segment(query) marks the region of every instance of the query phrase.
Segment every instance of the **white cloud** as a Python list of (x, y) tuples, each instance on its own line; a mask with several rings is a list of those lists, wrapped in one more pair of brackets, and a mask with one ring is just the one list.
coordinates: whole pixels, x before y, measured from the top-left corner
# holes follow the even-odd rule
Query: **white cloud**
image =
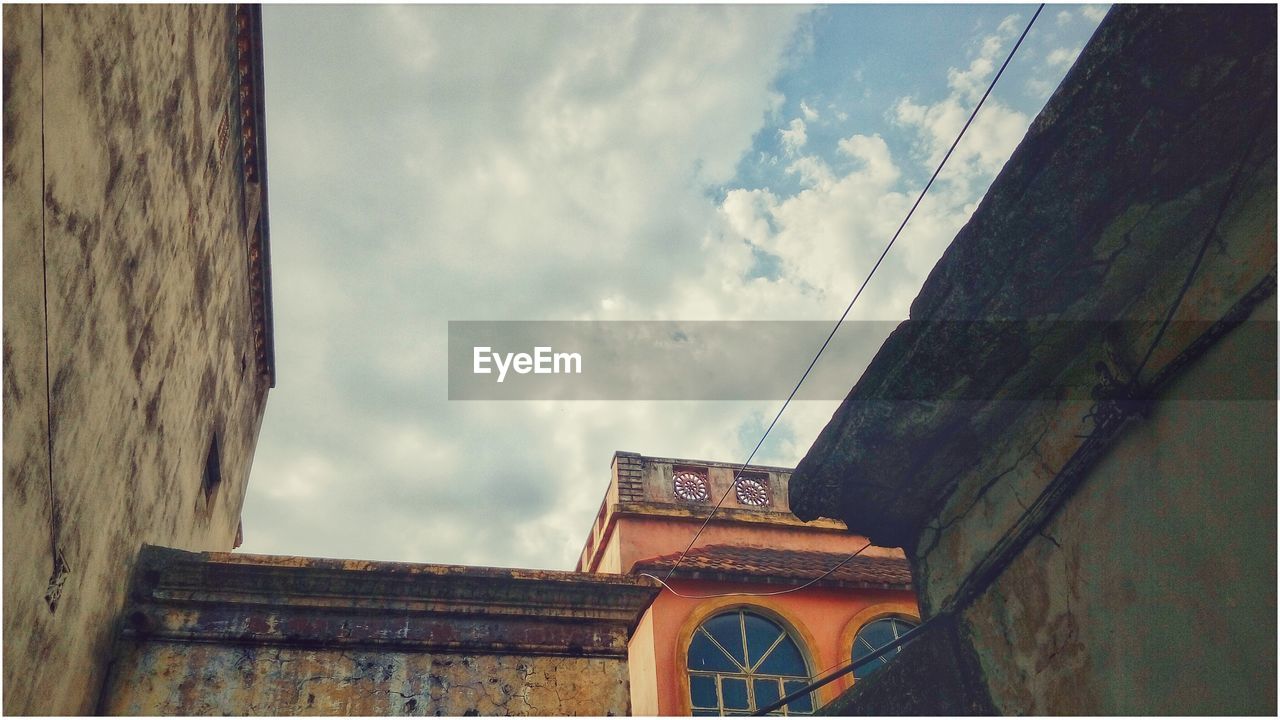
[(604, 490), (613, 448), (721, 457), (741, 446), (735, 432), (742, 405), (671, 414), (671, 403), (449, 403), (444, 390), (445, 321), (483, 318), (654, 317), (654, 308), (703, 262), (706, 228), (721, 221), (705, 189), (728, 181), (764, 120), (785, 100), (772, 88), (803, 7), (466, 7), (315, 8), (269, 7), (264, 14), (271, 121), (273, 265), (279, 386), (271, 394), (245, 509), (246, 551), (447, 562), (567, 567)]
[(1082, 5), (1080, 9), (1083, 16), (1094, 22), (1099, 22), (1103, 19), (1110, 8), (1110, 4), (1090, 4), (1088, 5)]
[(1046, 63), (1052, 67), (1060, 67), (1064, 68), (1072, 64), (1080, 52), (1080, 48), (1058, 48), (1053, 50), (1046, 56)]
[[(787, 7), (580, 7), (416, 6), (348, 9), (271, 6), (266, 11), (275, 313), (280, 382), (269, 402), (245, 511), (246, 551), (462, 563), (569, 567), (603, 495), (612, 449), (715, 459), (742, 459), (780, 403), (449, 403), (445, 398), (446, 321), (468, 319), (832, 319), (838, 317), (914, 201), (921, 182), (953, 139), (1021, 24), (1013, 15), (979, 43), (968, 66), (949, 71), (943, 97), (901, 97), (890, 110), (895, 139), (863, 129), (826, 146), (809, 127), (820, 115), (808, 102), (780, 131), (781, 155), (758, 158), (797, 179), (799, 190), (726, 187), (755, 135), (775, 131), (785, 99), (772, 85), (786, 62), (803, 9)], [(850, 316), (853, 321), (901, 319), (931, 268), (1025, 130), (1029, 117), (992, 98)], [(838, 403), (793, 403), (759, 461), (784, 464), (797, 461)], [(777, 264), (777, 273), (752, 272), (763, 254)], [(362, 49), (316, 57), (313, 47)], [(849, 118), (842, 108), (824, 108), (822, 117)], [(818, 368), (847, 375), (851, 386), (857, 368)], [(798, 373), (810, 357), (797, 348)]]
[[(916, 132), (915, 152), (923, 167), (932, 170), (941, 160), (970, 116), (973, 107), (988, 87), (997, 67), (1017, 33), (1017, 16), (1010, 16), (1001, 23), (994, 34), (981, 39), (977, 45), (979, 50), (966, 69), (950, 68), (947, 74), (950, 93), (946, 98), (926, 104), (909, 97), (900, 98), (893, 110), (895, 122)], [(993, 95), (986, 102), (953, 155), (947, 171), (961, 195), (980, 190), (1001, 167), (1024, 134), (1030, 120), (1026, 114), (1014, 110)]]
[(795, 118), (790, 122), (788, 127), (778, 131), (783, 148), (787, 155), (794, 156), (804, 147), (807, 141), (806, 123), (801, 118)]
[[(1019, 28), (1017, 17), (1010, 17), (992, 35), (978, 40), (975, 57), (963, 68), (948, 71), (948, 95), (929, 101), (901, 97), (892, 108), (892, 117), (914, 151), (907, 157), (894, 157), (884, 137), (855, 133), (836, 142), (835, 156), (852, 162), (834, 165), (810, 141), (802, 146), (806, 154), (793, 158), (787, 170), (800, 178), (802, 190), (783, 197), (767, 189), (738, 189), (728, 192), (720, 208), (721, 222), (707, 237), (707, 255), (724, 259), (708, 269), (699, 281), (687, 283), (671, 297), (671, 304), (685, 308), (686, 316), (748, 318), (808, 318), (837, 316), (889, 241), (920, 189), (916, 182), (902, 184), (908, 168), (912, 177), (927, 177), (955, 138)], [(853, 320), (901, 320), (925, 277), (973, 210), (982, 193), (1025, 132), (1031, 118), (990, 97), (934, 187), (850, 315)], [(779, 278), (742, 280), (752, 263), (752, 247), (776, 257), (782, 269)]]

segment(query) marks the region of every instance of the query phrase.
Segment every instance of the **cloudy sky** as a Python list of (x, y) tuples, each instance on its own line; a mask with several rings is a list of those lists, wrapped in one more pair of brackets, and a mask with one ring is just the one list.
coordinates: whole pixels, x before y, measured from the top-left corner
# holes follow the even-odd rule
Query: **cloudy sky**
[[(278, 384), (270, 396), (243, 514), (246, 552), (571, 569), (602, 497), (613, 451), (742, 462), (779, 406), (779, 402), (468, 402), (447, 400), (447, 323), (451, 320), (835, 320), (865, 275), (1033, 12), (1035, 6), (507, 6), (357, 7), (264, 6), (273, 285)], [(1107, 6), (1048, 6), (955, 155), (850, 316), (854, 320), (902, 320), (923, 281), (1101, 20)], [(791, 466), (802, 456), (836, 406), (835, 401), (793, 403), (756, 461)], [(817, 348), (796, 347), (794, 364), (776, 372), (796, 378)], [(849, 387), (863, 368), (847, 367)]]

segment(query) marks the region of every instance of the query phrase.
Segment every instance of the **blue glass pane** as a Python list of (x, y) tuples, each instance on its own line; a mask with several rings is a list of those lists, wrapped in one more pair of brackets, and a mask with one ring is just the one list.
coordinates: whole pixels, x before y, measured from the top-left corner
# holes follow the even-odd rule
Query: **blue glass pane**
[(710, 708), (717, 708), (718, 704), (715, 689), (715, 678), (711, 676), (690, 675), (690, 683), (691, 705), (695, 707)]
[(719, 716), (719, 710), (699, 709), (694, 709), (691, 714), (694, 716)]
[(778, 680), (773, 679), (754, 679), (756, 709), (759, 710), (772, 704), (781, 698)]
[(695, 670), (730, 672), (738, 672), (739, 668), (707, 637), (700, 631), (696, 631), (690, 644), (688, 652), (688, 669)]
[(854, 659), (858, 659), (891, 642), (895, 639), (892, 619), (881, 619), (868, 624), (858, 632), (857, 638), (864, 642), (855, 642)]
[(798, 647), (789, 636), (781, 642), (766, 658), (756, 671), (761, 674), (790, 675), (790, 676), (807, 677), (807, 670), (802, 656)]
[[(870, 655), (877, 649), (897, 639), (913, 628), (916, 624), (897, 618), (885, 618), (868, 624), (857, 634), (852, 653), (852, 659), (856, 661)], [(879, 669), (900, 652), (901, 646), (884, 652), (879, 658), (855, 670), (854, 674), (855, 680), (867, 677)]]
[(783, 632), (778, 625), (762, 617), (751, 614), (743, 614), (748, 654), (748, 666), (755, 666)]
[(742, 640), (742, 629), (740, 617), (740, 613), (734, 612), (717, 616), (705, 622), (702, 627), (707, 632), (728, 651), (734, 659), (745, 667), (745, 657)]
[(725, 709), (735, 709), (746, 710), (750, 709), (748, 698), (746, 678), (721, 677), (721, 691)]
[(891, 652), (874, 660), (869, 663), (858, 668), (854, 672), (854, 676), (855, 680), (859, 680), (864, 679), (872, 674), (884, 666), (894, 653)]
[[(811, 697), (811, 693), (803, 696), (791, 702), (788, 706), (788, 713), (811, 713), (813, 709)], [(807, 683), (806, 681), (786, 681), (783, 686), (787, 695), (802, 689)]]

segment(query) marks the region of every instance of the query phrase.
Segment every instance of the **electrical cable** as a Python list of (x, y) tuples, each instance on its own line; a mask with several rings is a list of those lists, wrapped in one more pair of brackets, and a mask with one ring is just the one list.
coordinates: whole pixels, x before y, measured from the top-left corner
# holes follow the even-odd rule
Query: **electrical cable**
[(900, 647), (924, 632), (936, 617), (912, 629), (895, 639), (878, 648), (870, 654), (848, 664), (836, 671), (826, 675), (783, 697), (776, 702), (752, 712), (751, 716), (763, 716), (780, 709), (837, 679), (875, 661), (893, 649)]
[[(1158, 330), (1141, 361), (1131, 376), (1128, 389), (1131, 393), (1141, 389), (1139, 377), (1158, 346), (1189, 289), (1231, 200), (1234, 195), (1248, 158), (1261, 131), (1252, 136), (1247, 144), (1240, 162), (1227, 187), (1212, 223), (1207, 231), (1196, 256), (1174, 300), (1171, 304)], [(954, 612), (955, 608), (973, 596), (973, 592), (963, 593), (958, 590), (946, 604), (943, 612), (867, 656), (813, 682), (768, 706), (757, 710), (752, 715), (762, 716), (775, 711), (867, 663), (921, 633), (937, 618), (948, 612)], [(992, 555), (1004, 545), (1004, 538), (979, 562), (961, 584), (962, 590)], [(1095, 442), (1105, 442), (1119, 429), (1113, 427), (1111, 432), (1099, 437), (1092, 435), (1087, 437), (1085, 445)], [(1014, 524), (1015, 529), (1031, 514), (1031, 508), (1026, 508)], [(1068, 466), (1084, 450), (1083, 446), (1068, 462)]]
[[(1216, 214), (1178, 293), (1166, 314), (1162, 324), (1130, 381), (1130, 387), (1138, 387), (1138, 377), (1150, 359), (1186, 295), (1230, 202), (1234, 195), (1246, 162), (1260, 133), (1251, 136), (1240, 162), (1225, 191)], [(845, 665), (840, 669), (828, 675), (825, 669), (807, 685), (770, 705), (755, 711), (753, 715), (762, 716), (775, 711), (883, 655), (890, 650), (903, 645), (918, 634), (922, 634), (933, 621), (947, 613), (956, 611), (961, 603), (975, 594), (957, 592), (944, 606), (942, 612), (898, 638), (882, 646), (866, 657)], [(974, 568), (961, 584), (962, 589), (994, 553), (994, 548)], [(1013, 525), (1017, 528), (1030, 514), (1032, 509), (1026, 508)], [(1091, 436), (1086, 439), (1086, 443), (1098, 441), (1105, 442), (1109, 435), (1101, 438)], [(1003, 544), (1003, 537), (997, 548)]]
[(1245, 165), (1260, 134), (1260, 131), (1252, 134), (1246, 146), (1239, 165), (1233, 174), (1212, 223), (1207, 231), (1195, 258), (1174, 301), (1170, 307), (1159, 329), (1146, 353), (1134, 372), (1130, 381), (1131, 388), (1138, 387), (1140, 373), (1146, 366), (1163, 337), (1189, 289), (1213, 239), (1217, 233), (1217, 229), (1234, 195)]
[(665, 577), (668, 581), (729, 495), (741, 479), (741, 474), (748, 466), (812, 370), (893, 246), (974, 120), (1045, 6), (1041, 3), (973, 110), (966, 122), (888, 243), (812, 360), (748, 457), (735, 474), (734, 480), (725, 491)]

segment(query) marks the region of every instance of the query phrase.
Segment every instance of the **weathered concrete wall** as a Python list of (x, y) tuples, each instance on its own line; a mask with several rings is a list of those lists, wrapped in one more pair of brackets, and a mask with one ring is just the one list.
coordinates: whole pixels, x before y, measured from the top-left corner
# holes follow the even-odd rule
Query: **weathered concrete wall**
[(654, 635), (654, 612), (645, 612), (630, 642), (628, 658), (630, 675), (630, 692), (631, 714), (635, 716), (655, 716), (660, 714), (659, 689), (659, 665), (655, 655), (656, 639)]
[[(144, 541), (188, 548), (230, 548), (235, 538), (253, 451), (270, 379), (257, 348), (268, 328), (254, 321), (253, 301), (265, 291), (249, 279), (260, 205), (257, 183), (245, 188), (236, 38), (236, 9), (230, 6), (5, 6), (4, 11), (4, 559), (4, 712), (82, 714), (94, 709), (132, 564)], [(213, 433), (218, 437), (222, 482), (206, 492), (203, 479)]]
[[(985, 693), (998, 712), (1022, 714), (1274, 714), (1276, 710), (1276, 14), (1275, 7), (1115, 6), (932, 275), (912, 307), (912, 319), (893, 334), (792, 478), (792, 504), (803, 513), (839, 517), (874, 540), (906, 543), (925, 615), (958, 615), (957, 635), (977, 657)], [(872, 681), (843, 706), (851, 712), (900, 714), (909, 710)]]
[(353, 716), (474, 715), (487, 716), (628, 715), (627, 663), (615, 659), (499, 654), (474, 654), (251, 647), (156, 642), (130, 646), (116, 659), (126, 671), (112, 684), (102, 712), (115, 715), (293, 715)]
[(100, 709), (108, 714), (358, 715), (629, 715), (627, 644), (641, 616), (658, 592), (657, 584), (631, 578), (556, 572), (184, 552), (149, 547), (144, 553), (131, 606)]
[[(1271, 715), (1276, 712), (1276, 402), (1203, 399), (1206, 387), (1215, 387), (1228, 397), (1252, 394), (1241, 359), (1275, 356), (1275, 334), (1238, 332), (1229, 336), (1173, 384), (1144, 420), (1119, 439), (1069, 504), (964, 615), (996, 706), (1004, 714), (1180, 714)], [(989, 514), (1018, 509), (1013, 493), (1023, 478), (1010, 478), (1009, 492), (991, 493)], [(1275, 296), (1254, 311), (1263, 323), (1275, 322)], [(956, 571), (930, 558), (930, 577), (946, 579)], [(1026, 464), (1010, 475), (1033, 472)]]
[[(1221, 145), (1142, 202), (1128, 205), (1109, 197), (1110, 220), (1095, 212), (1104, 241), (1094, 257), (1110, 260), (1111, 272), (1145, 291), (1112, 317), (1148, 321), (1162, 317), (1185, 279), (1205, 233), (1214, 237), (1172, 324), (1141, 377), (1152, 383), (1212, 322), (1225, 316), (1256, 288), (1271, 299), (1252, 309), (1251, 317), (1162, 387), (1148, 415), (1123, 433), (1072, 498), (964, 615), (997, 709), (1010, 714), (1273, 714), (1276, 709), (1276, 351), (1274, 281), (1276, 262), (1276, 161), (1274, 100), (1253, 96), (1254, 87), (1275, 87), (1275, 9), (1250, 11), (1264, 36), (1239, 35), (1220, 16), (1212, 33), (1189, 18), (1127, 8), (1128, 32), (1104, 29), (1098, 41), (1159, 64), (1175, 52), (1193, 57), (1175, 72), (1197, 74), (1185, 100), (1164, 84), (1167, 102), (1185, 115), (1177, 118), (1151, 109), (1130, 143), (1163, 136), (1143, 162), (1160, 164), (1191, 152), (1201, 132), (1215, 132)], [(1087, 389), (1098, 381), (1088, 352), (1067, 366), (1055, 382), (1064, 389), (1056, 401), (1032, 401), (975, 465), (957, 478), (956, 489), (923, 534), (915, 553), (924, 606), (940, 609), (1066, 464), (1094, 428)], [(1152, 322), (1114, 326), (1106, 339), (1116, 356), (1136, 364), (1153, 341)], [(1163, 68), (1111, 70), (1111, 83), (1170, 72)], [(1222, 33), (1244, 49), (1234, 52), (1195, 40)], [(1171, 245), (1183, 247), (1168, 266), (1154, 254)], [(1099, 64), (1076, 74), (1106, 72)]]
[(865, 714), (888, 714), (906, 716), (948, 716), (995, 715), (978, 660), (960, 624), (952, 617), (940, 617), (923, 630), (923, 634), (907, 644), (893, 661), (874, 675), (855, 684), (852, 689), (819, 709), (816, 715), (843, 716)]

